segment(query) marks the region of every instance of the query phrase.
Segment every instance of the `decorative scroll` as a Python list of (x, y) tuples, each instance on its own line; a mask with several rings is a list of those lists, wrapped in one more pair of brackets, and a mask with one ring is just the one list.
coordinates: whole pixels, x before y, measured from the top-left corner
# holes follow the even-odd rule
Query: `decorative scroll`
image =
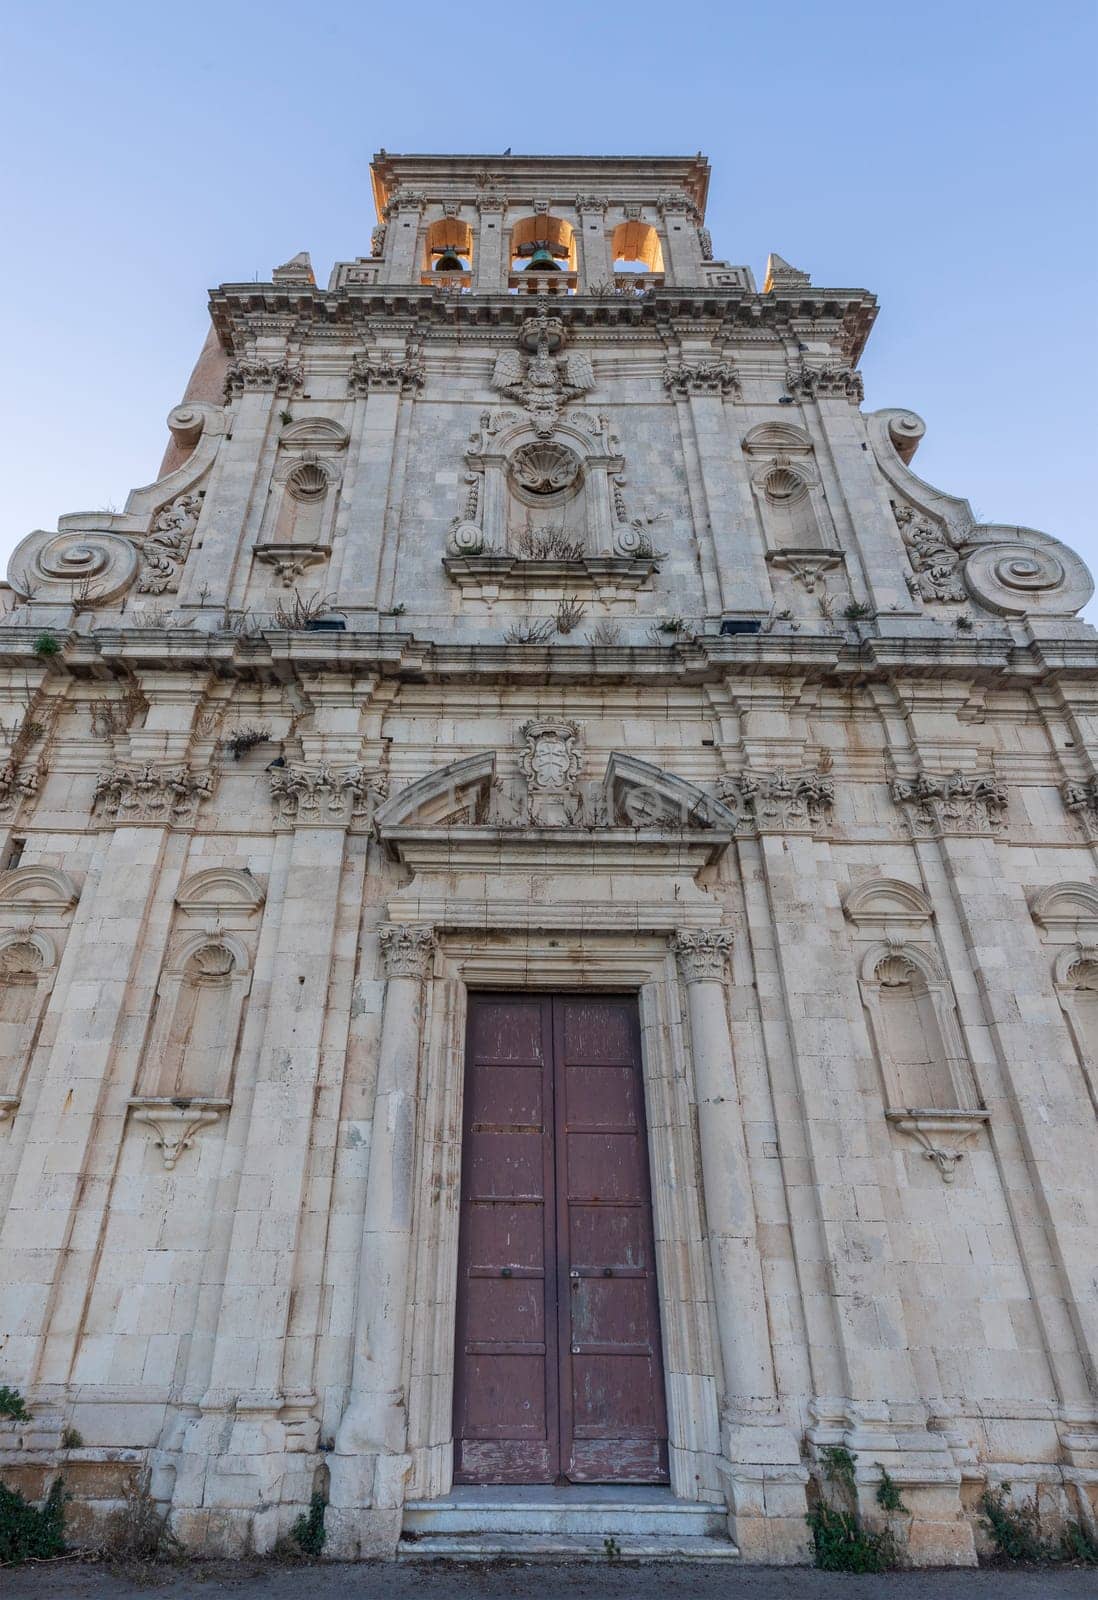
[(202, 509), (204, 490), (180, 496), (157, 512), (141, 550), (143, 570), (137, 585), (140, 593), (161, 594), (178, 589), (179, 570), (187, 558)]

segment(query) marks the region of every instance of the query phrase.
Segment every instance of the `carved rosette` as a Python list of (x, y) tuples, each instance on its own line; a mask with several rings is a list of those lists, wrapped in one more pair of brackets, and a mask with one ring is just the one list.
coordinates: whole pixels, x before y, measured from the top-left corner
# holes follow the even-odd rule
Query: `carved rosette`
[(786, 380), (788, 392), (798, 398), (809, 400), (838, 397), (860, 404), (864, 398), (864, 385), (860, 372), (848, 366), (839, 365), (811, 366), (803, 361), (787, 365)]
[(372, 390), (406, 393), (412, 393), (422, 388), (426, 380), (425, 368), (417, 352), (410, 348), (401, 358), (385, 352), (374, 358), (362, 351), (354, 355), (348, 377), (350, 392), (356, 395), (366, 395)]
[(178, 589), (179, 569), (187, 558), (201, 512), (204, 490), (180, 496), (157, 512), (141, 550), (142, 572), (136, 587), (140, 593), (161, 594)]
[(428, 925), (385, 923), (379, 927), (378, 934), (386, 975), (388, 979), (405, 978), (421, 982), (428, 974), (436, 943), (435, 929)]
[(304, 368), (299, 364), (292, 363), (285, 358), (266, 358), (255, 356), (239, 357), (229, 366), (225, 379), (225, 397), (227, 402), (243, 392), (270, 391), (277, 393), (291, 392), (301, 387), (304, 381)]
[(215, 769), (197, 771), (182, 765), (161, 767), (150, 766), (118, 766), (98, 774), (93, 801), (93, 812), (106, 824), (133, 825), (188, 826), (196, 821), (199, 805), (213, 796), (218, 775)]
[(921, 770), (912, 778), (894, 778), (889, 786), (892, 799), (902, 810), (906, 824), (913, 837), (928, 837), (946, 834), (975, 835), (994, 835), (1004, 826), (1008, 792), (993, 773), (968, 774), (957, 771), (950, 774), (932, 774)]
[(748, 769), (722, 780), (719, 790), (720, 800), (737, 815), (737, 833), (816, 831), (830, 827), (834, 803), (834, 782), (821, 768), (788, 773), (783, 768), (767, 774)]
[(272, 801), (276, 809), (276, 826), (345, 826), (370, 823), (377, 804), (388, 795), (388, 780), (383, 774), (368, 771), (360, 764), (336, 769), (327, 764), (309, 765), (289, 763), (282, 767), (272, 767), (268, 772)]
[(666, 363), (663, 374), (663, 383), (666, 390), (673, 395), (709, 394), (714, 395), (739, 395), (741, 391), (740, 380), (733, 361), (725, 360), (695, 363)]
[(718, 929), (680, 930), (672, 936), (671, 947), (676, 957), (681, 978), (687, 985), (702, 982), (723, 982), (734, 939), (732, 930)]

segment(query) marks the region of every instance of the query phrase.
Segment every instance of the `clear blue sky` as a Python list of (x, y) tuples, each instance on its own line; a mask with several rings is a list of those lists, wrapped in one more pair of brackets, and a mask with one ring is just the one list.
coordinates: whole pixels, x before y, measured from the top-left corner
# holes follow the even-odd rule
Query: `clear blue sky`
[(867, 406), (908, 405), (929, 423), (915, 468), (939, 486), (968, 496), (984, 520), (1034, 525), (1068, 541), (1098, 567), (1095, 126), (1097, 11), (1091, 0), (999, 1), (712, 3), (522, 4), (216, 4), (45, 4), (14, 4), (0, 42), (0, 102), (7, 170), (0, 193), (5, 228), (3, 490), (0, 560), (32, 527), (51, 527), (61, 513), (123, 505), (128, 489), (153, 477), (164, 445), (166, 412), (178, 401), (206, 328), (205, 291), (220, 281), (252, 279), (306, 247), (323, 284), (333, 261), (368, 253), (372, 214), (367, 161), (381, 145), (391, 150), (708, 154), (714, 171), (708, 219), (718, 255), (761, 271), (772, 249), (828, 286), (865, 286), (878, 294), (882, 310), (863, 363)]

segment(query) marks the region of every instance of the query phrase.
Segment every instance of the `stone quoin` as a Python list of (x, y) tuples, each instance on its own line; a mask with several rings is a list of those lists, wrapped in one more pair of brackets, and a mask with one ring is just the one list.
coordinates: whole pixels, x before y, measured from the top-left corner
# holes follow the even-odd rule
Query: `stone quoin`
[(553, 1531), (754, 1560), (810, 1560), (806, 1515), (837, 1444), (857, 1455), (855, 1495), (868, 1516), (885, 1467), (909, 1508), (896, 1529), (911, 1563), (973, 1564), (978, 1496), (990, 1484), (1093, 1526), (1098, 1479), (1098, 635), (1077, 616), (1093, 589), (1083, 562), (1049, 533), (977, 522), (968, 502), (926, 484), (911, 467), (925, 424), (906, 409), (864, 409), (859, 360), (878, 310), (867, 290), (822, 287), (774, 254), (764, 280), (713, 255), (705, 159), (381, 155), (372, 164), (378, 226), (321, 289), (303, 252), (258, 282), (214, 289), (209, 336), (178, 407), (161, 473), (115, 513), (77, 513), (23, 539), (9, 562), (0, 644), (0, 1381), (21, 1391), (32, 1421), (0, 1420), (0, 1480), (35, 1496), (64, 1469), (74, 1530), (90, 1534), (135, 1485), (145, 1485), (188, 1550), (267, 1552), (320, 1493), (330, 1557), (391, 1556)]

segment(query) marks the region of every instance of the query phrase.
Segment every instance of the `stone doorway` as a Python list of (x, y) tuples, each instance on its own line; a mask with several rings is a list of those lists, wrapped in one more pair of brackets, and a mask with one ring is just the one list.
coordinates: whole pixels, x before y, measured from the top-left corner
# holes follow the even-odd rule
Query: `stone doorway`
[(667, 1483), (668, 1448), (638, 1016), (636, 995), (508, 993), (470, 993), (467, 1031), (454, 1406), (454, 1482), (470, 1484), (603, 1483)]

